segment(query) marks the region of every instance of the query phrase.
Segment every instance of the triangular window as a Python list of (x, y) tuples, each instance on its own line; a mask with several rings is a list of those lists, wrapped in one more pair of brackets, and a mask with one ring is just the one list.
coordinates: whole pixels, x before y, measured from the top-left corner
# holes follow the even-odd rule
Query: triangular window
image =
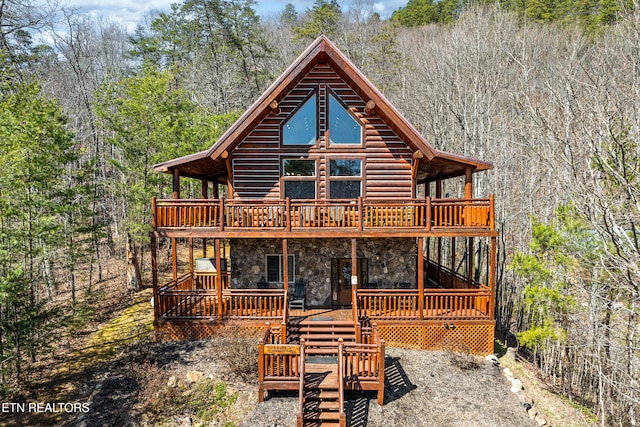
[(305, 102), (303, 106), (296, 111), (291, 118), (284, 123), (283, 128), (283, 145), (315, 145), (317, 138), (317, 120), (316, 107), (317, 109), (316, 93)]
[(356, 120), (332, 94), (329, 94), (329, 133), (330, 143), (335, 144), (362, 144), (362, 127)]

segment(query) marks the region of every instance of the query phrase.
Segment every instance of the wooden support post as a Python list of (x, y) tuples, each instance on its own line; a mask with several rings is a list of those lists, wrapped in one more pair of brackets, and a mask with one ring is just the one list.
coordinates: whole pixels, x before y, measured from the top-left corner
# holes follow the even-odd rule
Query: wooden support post
[(291, 202), (289, 197), (288, 196), (285, 200), (285, 218), (286, 223), (285, 225), (287, 233), (291, 231), (292, 224), (291, 206)]
[(212, 198), (214, 199), (218, 199), (219, 197), (219, 183), (217, 177), (215, 180), (214, 178), (213, 185)]
[(425, 204), (426, 214), (425, 223), (426, 221), (425, 227), (427, 232), (431, 230), (432, 210), (431, 197), (427, 195)]
[(177, 239), (175, 238), (171, 238), (172, 261), (173, 280), (175, 284), (176, 283), (177, 283), (178, 274), (177, 269)]
[(194, 269), (194, 257), (193, 238), (191, 237), (188, 238), (189, 252), (189, 266), (190, 272), (193, 277)]
[(172, 174), (173, 177), (172, 182), (172, 187), (173, 191), (172, 196), (173, 199), (179, 199), (180, 197), (180, 171), (177, 169), (173, 169)]
[(472, 199), (473, 197), (473, 170), (470, 166), (465, 169), (465, 177), (464, 198), (467, 199)]
[(288, 291), (289, 287), (289, 278), (288, 273), (289, 269), (288, 250), (288, 239), (282, 239), (283, 267), (283, 289)]
[(223, 321), (223, 299), (222, 290), (221, 261), (221, 239), (217, 238), (214, 240), (216, 271), (216, 279), (217, 305), (217, 316), (219, 321)]
[(442, 184), (442, 180), (437, 180), (436, 183), (436, 199), (438, 199), (442, 198), (442, 189), (443, 185)]
[(363, 199), (360, 195), (357, 200), (358, 210), (358, 215), (357, 219), (358, 223), (358, 229), (359, 231), (363, 231), (364, 225), (364, 208)]
[(352, 306), (354, 323), (358, 321), (357, 306), (357, 289), (360, 282), (359, 273), (357, 254), (357, 246), (356, 239), (352, 237), (351, 242), (351, 277), (352, 299)]
[(473, 281), (474, 273), (473, 275), (474, 265), (474, 256), (473, 258), (474, 253), (473, 249), (474, 245), (474, 238), (469, 236), (468, 241), (467, 262), (468, 286), (470, 289), (473, 285)]
[(489, 260), (490, 264), (490, 273), (489, 282), (490, 292), (489, 313), (490, 319), (495, 320), (495, 294), (496, 288), (497, 266), (497, 237), (491, 237)]
[(456, 258), (456, 239), (453, 235), (451, 238), (451, 282), (450, 280), (451, 286), (449, 287), (453, 288), (454, 283), (454, 279), (456, 272), (456, 268), (455, 264)]
[[(201, 181), (201, 195), (202, 199), (208, 199), (209, 181), (205, 178), (204, 177)], [(206, 238), (202, 238), (203, 256), (203, 257), (207, 258), (207, 245)], [(209, 221), (211, 220), (207, 220), (207, 222)]]
[(153, 297), (154, 319), (157, 322), (159, 318), (159, 314), (160, 302), (158, 292), (158, 286), (157, 263), (157, 238), (155, 232), (151, 232), (151, 261), (152, 275)]
[(442, 237), (438, 236), (440, 237), (437, 237), (437, 266), (438, 272), (437, 274), (438, 284), (443, 285), (442, 274)]
[(156, 197), (152, 197), (151, 205), (151, 212), (152, 230), (155, 231), (157, 230), (157, 202)]
[(424, 312), (424, 253), (423, 255), (424, 246), (423, 248), (424, 241), (422, 237), (418, 237), (417, 242), (417, 260), (418, 264), (417, 269), (418, 275), (417, 279), (418, 295), (418, 316), (419, 320), (423, 320)]

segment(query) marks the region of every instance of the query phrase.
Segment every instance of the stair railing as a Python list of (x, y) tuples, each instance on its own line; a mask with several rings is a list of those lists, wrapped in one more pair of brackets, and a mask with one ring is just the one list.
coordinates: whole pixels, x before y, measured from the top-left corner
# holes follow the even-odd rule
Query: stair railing
[(339, 338), (338, 343), (338, 381), (339, 403), (339, 427), (346, 427), (346, 415), (344, 405), (344, 377), (345, 373), (344, 362), (344, 342), (343, 338)]
[(300, 366), (299, 370), (300, 374), (299, 393), (299, 404), (297, 418), (297, 427), (303, 427), (304, 421), (304, 409), (305, 397), (304, 393), (305, 387), (305, 340), (301, 338), (300, 343)]

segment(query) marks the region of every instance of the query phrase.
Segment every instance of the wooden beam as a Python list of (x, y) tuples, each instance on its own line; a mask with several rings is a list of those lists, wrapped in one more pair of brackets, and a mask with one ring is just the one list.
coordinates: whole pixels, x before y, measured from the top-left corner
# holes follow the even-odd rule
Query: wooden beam
[(203, 199), (207, 199), (208, 197), (208, 180), (205, 178), (204, 177), (201, 181), (201, 195)]
[(288, 252), (288, 240), (286, 239), (282, 239), (283, 264), (283, 289), (288, 291), (289, 287), (289, 282), (288, 273), (289, 269)]
[(217, 295), (217, 317), (219, 321), (223, 321), (223, 309), (222, 288), (221, 265), (221, 241), (219, 238), (214, 240), (215, 255), (216, 271), (216, 278), (215, 283)]
[(230, 159), (227, 154), (227, 157), (225, 157), (225, 164), (227, 171), (227, 179), (228, 193), (228, 197), (229, 199), (233, 199), (233, 173), (231, 159)]
[(437, 199), (442, 198), (442, 180), (436, 180), (436, 196), (435, 196)]
[(418, 173), (420, 162), (420, 158), (417, 158), (413, 160), (412, 171), (412, 179), (415, 180), (416, 180)]
[(278, 101), (274, 99), (270, 102), (269, 106), (271, 110), (271, 114), (278, 115), (280, 114), (280, 110), (279, 106)]
[(424, 157), (424, 153), (422, 151), (418, 150), (417, 150), (412, 154), (412, 158), (415, 160), (418, 159), (422, 159)]
[(173, 169), (172, 174), (173, 177), (172, 182), (172, 191), (173, 189), (172, 198), (175, 199), (179, 199), (180, 197), (180, 171), (177, 169)]
[(155, 233), (151, 233), (151, 259), (152, 275), (153, 297), (154, 319), (156, 322), (159, 317), (159, 309), (160, 303), (158, 293), (158, 285), (157, 262), (157, 238)]
[(494, 320), (495, 318), (495, 294), (496, 288), (497, 266), (497, 259), (496, 255), (497, 251), (496, 245), (497, 241), (496, 237), (492, 237), (490, 245), (490, 252), (489, 256), (490, 266), (489, 271), (490, 275), (489, 279), (490, 295), (490, 304), (489, 308), (490, 312), (489, 314), (491, 319)]
[(357, 256), (357, 245), (356, 240), (354, 237), (351, 241), (351, 261), (352, 265), (351, 270), (351, 278), (352, 300), (352, 310), (354, 322), (358, 320), (357, 307), (357, 289), (360, 282), (359, 277), (359, 272)]
[(418, 262), (417, 271), (418, 301), (418, 316), (419, 320), (422, 320), (424, 315), (424, 249), (424, 241), (423, 237), (418, 237), (417, 242), (417, 264)]
[(469, 236), (468, 241), (467, 261), (468, 263), (468, 287), (471, 288), (473, 284), (473, 280), (474, 276), (473, 272), (474, 268), (474, 253), (473, 249), (474, 243), (474, 238)]
[(376, 105), (376, 104), (374, 100), (369, 100), (366, 104), (364, 112), (368, 115), (373, 113), (375, 109)]
[(473, 196), (473, 170), (470, 166), (465, 169), (465, 187), (464, 194), (465, 194), (464, 198), (467, 199), (471, 199)]

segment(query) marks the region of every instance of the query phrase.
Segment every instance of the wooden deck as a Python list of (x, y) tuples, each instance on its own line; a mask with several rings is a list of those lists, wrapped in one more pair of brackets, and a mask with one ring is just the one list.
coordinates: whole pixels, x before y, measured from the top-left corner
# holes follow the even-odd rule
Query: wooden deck
[(271, 237), (288, 236), (314, 237), (337, 231), (341, 232), (343, 237), (393, 235), (417, 235), (458, 232), (462, 235), (495, 235), (494, 200), (492, 195), (487, 199), (411, 199), (400, 202), (379, 201), (360, 198), (352, 200), (294, 200), (266, 201), (211, 199), (172, 199), (152, 201), (153, 229), (161, 236), (236, 237), (258, 238), (267, 235)]

